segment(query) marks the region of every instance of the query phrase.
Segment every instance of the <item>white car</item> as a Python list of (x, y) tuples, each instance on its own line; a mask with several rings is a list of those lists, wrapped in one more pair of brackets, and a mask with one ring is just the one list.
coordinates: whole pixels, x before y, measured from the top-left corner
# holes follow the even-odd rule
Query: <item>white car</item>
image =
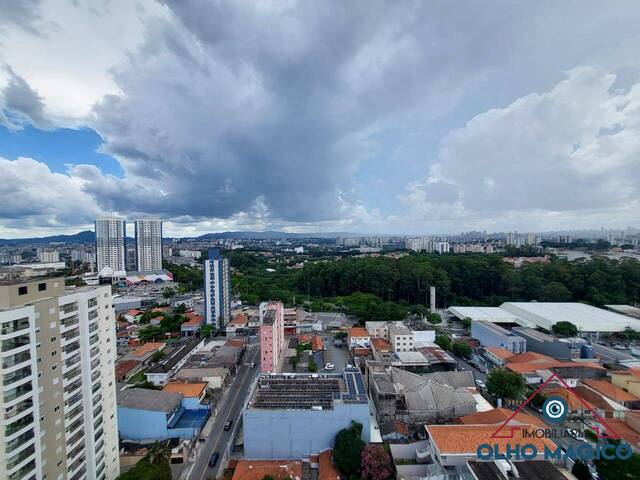
[(476, 385), (480, 388), (485, 388), (486, 386), (486, 384), (481, 380), (475, 380)]
[(324, 369), (330, 371), (335, 369), (335, 365), (331, 363), (327, 363)]

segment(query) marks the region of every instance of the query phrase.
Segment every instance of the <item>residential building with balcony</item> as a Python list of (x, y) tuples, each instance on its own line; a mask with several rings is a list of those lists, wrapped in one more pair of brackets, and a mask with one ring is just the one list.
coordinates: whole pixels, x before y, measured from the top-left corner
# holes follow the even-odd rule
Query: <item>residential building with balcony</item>
[(78, 480), (83, 479), (115, 479), (119, 473), (118, 439), (116, 414), (114, 365), (116, 350), (114, 317), (109, 286), (87, 287), (66, 289), (63, 276), (0, 281), (0, 376), (4, 385), (0, 398), (4, 427), (0, 432), (5, 449), (0, 452), (0, 478), (12, 480), (39, 478)]

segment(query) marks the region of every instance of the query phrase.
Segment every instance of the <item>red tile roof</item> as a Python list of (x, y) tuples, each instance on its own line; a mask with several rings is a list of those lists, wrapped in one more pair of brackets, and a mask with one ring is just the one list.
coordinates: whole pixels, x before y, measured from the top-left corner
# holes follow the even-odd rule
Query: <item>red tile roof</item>
[(140, 357), (146, 355), (147, 353), (163, 349), (166, 345), (165, 343), (157, 342), (150, 342), (142, 345), (131, 353), (133, 356)]
[(225, 343), (226, 346), (238, 347), (242, 347), (244, 346), (244, 342), (242, 339), (234, 338), (229, 338)]
[(385, 340), (381, 338), (372, 338), (371, 341), (372, 344), (378, 352), (390, 352), (391, 350), (391, 345)]
[(339, 472), (335, 466), (332, 461), (332, 450), (326, 450), (321, 452), (319, 456), (319, 471), (318, 480), (340, 480), (340, 476)]
[(354, 357), (365, 357), (371, 355), (371, 349), (367, 348), (357, 347), (352, 349), (352, 353)]
[(248, 318), (247, 317), (244, 313), (238, 313), (229, 323), (229, 325), (238, 326), (245, 326), (247, 323)]
[(350, 327), (348, 330), (348, 335), (351, 337), (369, 337), (369, 333), (368, 332), (365, 328), (361, 327)]
[[(460, 423), (469, 425), (486, 424), (500, 424), (512, 416), (513, 411), (503, 408), (496, 408), (483, 412), (478, 412), (463, 416), (458, 419)], [(545, 423), (540, 419), (524, 412), (520, 412), (511, 420), (523, 424), (530, 424), (545, 428)]]
[(184, 397), (189, 398), (198, 398), (206, 388), (207, 383), (191, 383), (171, 382), (166, 384), (162, 391), (165, 392), (181, 393)]
[(507, 359), (509, 363), (522, 363), (545, 362), (556, 362), (557, 360), (551, 357), (541, 354), (534, 352), (526, 352), (520, 354), (512, 355)]
[(204, 317), (194, 313), (187, 313), (185, 316), (187, 317), (187, 321), (183, 322), (182, 326), (199, 326), (203, 324), (204, 322)]
[(613, 385), (609, 382), (605, 380), (583, 380), (583, 383), (605, 396), (615, 401), (621, 402), (634, 401), (640, 400), (639, 398)]
[[(496, 430), (496, 425), (428, 425), (425, 427), (431, 440), (435, 445), (441, 454), (463, 454), (476, 455), (478, 446), (487, 443), (490, 439), (491, 445), (497, 445), (501, 452), (505, 451), (508, 445), (514, 442), (513, 438), (490, 438)], [(556, 445), (549, 439), (543, 438), (528, 438), (527, 441), (536, 446), (538, 452), (544, 451), (545, 445), (554, 450)], [(523, 438), (523, 432), (514, 432), (514, 438)], [(523, 426), (522, 429), (530, 429), (530, 426)]]
[(125, 377), (129, 372), (137, 367), (141, 362), (137, 360), (125, 360), (115, 363), (115, 375), (116, 379), (120, 379)]
[(312, 351), (318, 351), (323, 349), (323, 342), (322, 337), (318, 335), (314, 335), (312, 339)]
[(495, 356), (503, 360), (507, 360), (509, 358), (514, 356), (513, 353), (508, 350), (504, 348), (496, 347), (485, 347), (485, 350), (489, 352)]
[(145, 313), (141, 311), (136, 309), (133, 309), (126, 312), (126, 315), (133, 316), (137, 316), (142, 314)]

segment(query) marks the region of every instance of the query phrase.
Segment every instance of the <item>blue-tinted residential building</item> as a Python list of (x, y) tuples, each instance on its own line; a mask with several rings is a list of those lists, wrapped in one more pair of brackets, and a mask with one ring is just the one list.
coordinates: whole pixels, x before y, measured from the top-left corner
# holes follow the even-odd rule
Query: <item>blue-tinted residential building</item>
[(225, 331), (227, 325), (231, 319), (231, 287), (229, 259), (223, 257), (218, 249), (211, 249), (208, 253), (208, 257), (204, 263), (204, 290), (205, 312), (205, 322), (214, 326), (215, 330)]

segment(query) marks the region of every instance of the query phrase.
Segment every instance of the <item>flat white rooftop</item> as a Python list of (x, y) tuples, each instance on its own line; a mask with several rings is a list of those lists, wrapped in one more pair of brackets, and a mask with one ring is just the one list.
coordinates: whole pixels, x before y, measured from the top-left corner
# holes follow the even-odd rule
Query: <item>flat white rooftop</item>
[(573, 323), (581, 332), (620, 332), (629, 327), (640, 331), (640, 320), (606, 310), (580, 303), (548, 302), (505, 302), (499, 307), (527, 322), (550, 331), (555, 322), (566, 321)]
[(450, 313), (451, 313), (460, 319), (469, 318), (475, 321), (486, 320), (495, 323), (517, 323), (518, 317), (512, 313), (499, 307), (475, 307), (453, 306), (448, 309)]

